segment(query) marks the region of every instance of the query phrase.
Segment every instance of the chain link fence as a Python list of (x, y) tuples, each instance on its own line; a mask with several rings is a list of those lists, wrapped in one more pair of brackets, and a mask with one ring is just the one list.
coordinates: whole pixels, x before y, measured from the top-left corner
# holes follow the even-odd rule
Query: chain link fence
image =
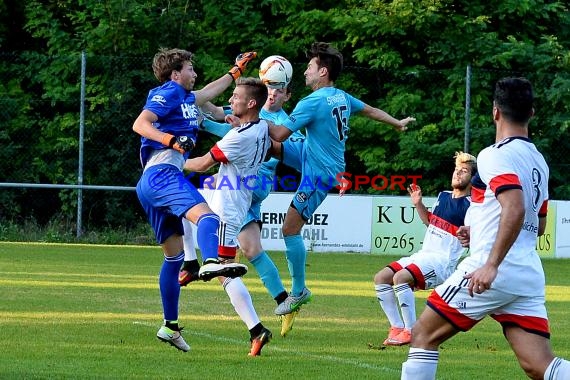
[[(40, 224), (62, 219), (77, 235), (96, 228), (128, 229), (147, 221), (133, 190), (141, 171), (138, 155), (140, 137), (132, 131), (132, 123), (140, 112), (149, 89), (158, 85), (151, 71), (152, 57), (95, 56), (78, 52), (78, 55), (48, 56), (28, 54), (0, 54), (0, 145), (0, 221), (23, 223), (31, 219)], [(423, 162), (418, 162), (416, 172), (425, 178), (440, 177), (434, 187), (448, 187), (448, 178), (440, 173), (451, 173), (452, 163), (447, 151), (463, 149), (475, 153), (495, 140), (491, 116), (491, 99), (494, 82), (504, 76), (525, 76), (535, 84), (537, 113), (531, 127), (540, 123), (556, 131), (545, 128), (531, 137), (547, 157), (552, 173), (551, 193), (553, 199), (569, 199), (570, 145), (568, 141), (568, 108), (551, 94), (564, 73), (554, 73), (548, 79), (542, 74), (485, 69), (420, 70), (401, 72), (388, 72), (347, 66), (337, 85), (374, 106), (389, 105), (390, 98), (398, 98), (397, 89), (407, 88), (414, 99), (409, 107), (399, 106), (404, 114), (418, 116), (420, 132), (414, 136)], [(302, 74), (306, 63), (294, 63), (294, 95), (286, 108), (290, 111), (297, 100), (308, 93)], [(348, 141), (347, 164), (352, 173), (365, 171), (361, 158)], [(202, 155), (217, 139), (205, 133), (200, 135), (201, 145), (193, 154)], [(384, 155), (389, 158), (398, 155), (401, 148), (398, 144), (386, 145)], [(350, 137), (360, 144), (367, 139), (372, 144), (382, 144), (365, 134)], [(47, 65), (52, 68), (48, 77), (40, 68)], [(198, 85), (205, 83), (197, 65)], [(444, 89), (457, 88), (448, 99)], [(216, 100), (218, 104), (227, 103), (225, 98)], [(354, 82), (366, 83), (356, 88)]]

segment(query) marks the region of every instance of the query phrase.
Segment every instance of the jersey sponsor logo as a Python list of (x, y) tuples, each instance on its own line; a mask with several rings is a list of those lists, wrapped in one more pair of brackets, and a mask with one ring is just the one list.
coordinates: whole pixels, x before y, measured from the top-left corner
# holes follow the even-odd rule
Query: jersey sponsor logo
[(151, 100), (151, 102), (155, 102), (161, 104), (159, 105), (164, 105), (166, 104), (166, 100), (163, 96), (159, 95), (154, 95)]
[(297, 202), (302, 203), (306, 202), (307, 198), (308, 200), (308, 196), (307, 194), (303, 192), (298, 192), (295, 197), (297, 201)]
[(335, 95), (327, 97), (327, 104), (329, 105), (333, 105), (337, 103), (347, 103), (346, 99), (343, 93), (340, 93)]

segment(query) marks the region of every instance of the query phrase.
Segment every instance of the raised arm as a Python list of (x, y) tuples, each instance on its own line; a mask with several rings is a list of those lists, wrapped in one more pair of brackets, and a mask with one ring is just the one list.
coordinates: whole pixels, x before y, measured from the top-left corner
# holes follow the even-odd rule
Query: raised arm
[(429, 225), (429, 212), (427, 208), (423, 203), (422, 198), (422, 193), (421, 189), (419, 185), (412, 184), (408, 186), (408, 191), (411, 197), (411, 201), (416, 208), (418, 215), (422, 221), (426, 226)]
[(228, 73), (207, 85), (202, 89), (194, 91), (194, 94), (196, 98), (196, 105), (201, 106), (219, 95), (230, 86), (233, 81), (240, 77), (249, 62), (257, 56), (256, 51), (239, 54), (235, 61), (235, 65), (230, 69)]
[(412, 117), (408, 117), (404, 119), (400, 120), (393, 117), (384, 111), (378, 108), (373, 107), (367, 104), (366, 104), (360, 113), (365, 116), (369, 118), (392, 126), (399, 131), (403, 131), (407, 129), (407, 124), (416, 120)]

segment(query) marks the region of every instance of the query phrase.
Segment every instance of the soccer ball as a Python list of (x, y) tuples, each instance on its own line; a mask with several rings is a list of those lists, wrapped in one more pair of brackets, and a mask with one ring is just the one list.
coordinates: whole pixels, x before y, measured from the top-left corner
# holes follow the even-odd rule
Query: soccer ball
[(273, 55), (264, 59), (260, 66), (259, 72), (259, 76), (262, 81), (268, 88), (279, 89), (285, 88), (290, 82), (292, 78), (293, 70), (291, 63), (284, 57), (277, 55)]

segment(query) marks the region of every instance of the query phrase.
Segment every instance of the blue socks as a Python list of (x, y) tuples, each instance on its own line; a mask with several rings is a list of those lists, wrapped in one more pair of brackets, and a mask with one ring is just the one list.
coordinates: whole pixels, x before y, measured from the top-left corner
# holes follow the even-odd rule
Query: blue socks
[(159, 276), (159, 287), (162, 301), (164, 318), (165, 321), (178, 321), (178, 310), (180, 294), (180, 286), (178, 280), (178, 274), (183, 263), (184, 256), (184, 252), (181, 252), (180, 254), (174, 257), (164, 257), (164, 259)]
[(253, 258), (250, 262), (256, 270), (262, 282), (272, 297), (275, 299), (280, 293), (285, 292), (285, 289), (283, 285), (277, 268), (274, 263), (264, 250), (262, 252)]
[(196, 223), (197, 227), (197, 242), (201, 252), (203, 263), (208, 259), (218, 259), (218, 229), (220, 222), (219, 217), (213, 213), (209, 213), (201, 216)]
[(292, 285), (291, 292), (293, 296), (299, 296), (305, 287), (305, 275), (306, 251), (302, 237), (300, 234), (296, 235), (285, 236), (284, 239), (286, 247), (286, 257), (290, 274), (292, 279)]

